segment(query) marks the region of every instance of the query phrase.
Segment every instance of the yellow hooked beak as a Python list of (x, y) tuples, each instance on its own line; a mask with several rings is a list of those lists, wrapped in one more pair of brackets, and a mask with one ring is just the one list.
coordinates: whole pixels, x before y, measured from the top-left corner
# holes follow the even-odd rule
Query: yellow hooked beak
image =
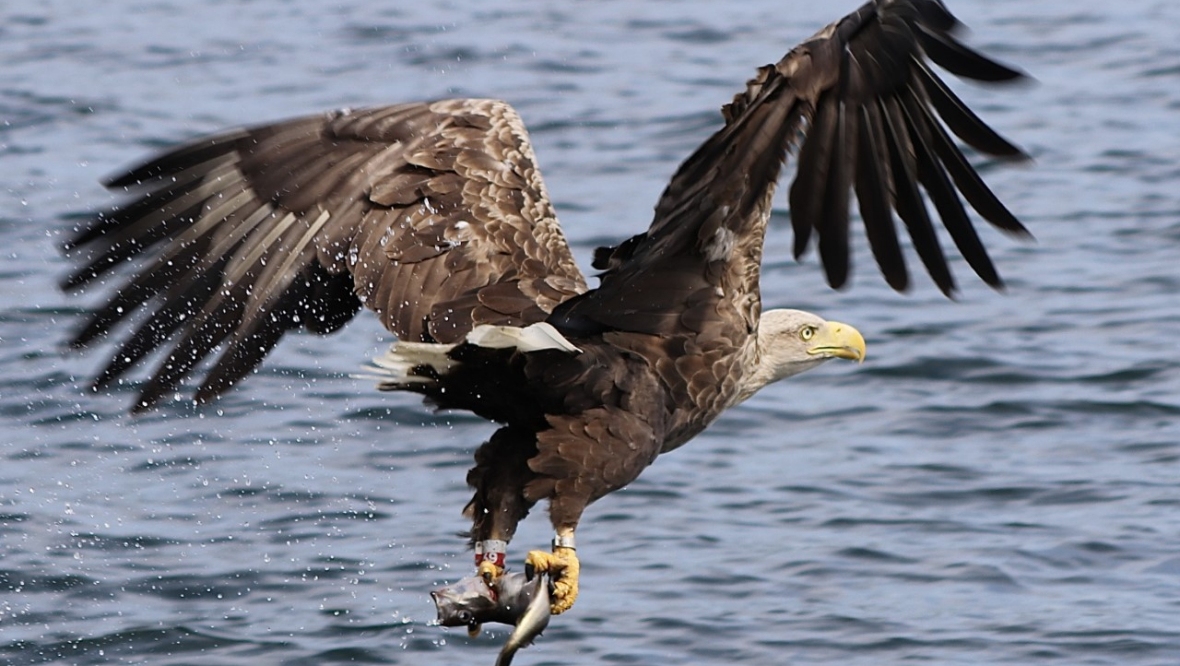
[(857, 329), (847, 324), (833, 321), (828, 321), (818, 329), (809, 341), (808, 354), (822, 356), (826, 358), (839, 358), (863, 362), (866, 354), (866, 346), (864, 338)]

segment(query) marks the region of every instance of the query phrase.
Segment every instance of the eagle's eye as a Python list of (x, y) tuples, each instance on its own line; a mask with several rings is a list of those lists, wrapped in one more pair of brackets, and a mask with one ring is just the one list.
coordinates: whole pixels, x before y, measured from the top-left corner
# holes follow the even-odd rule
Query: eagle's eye
[(800, 331), (800, 336), (803, 341), (809, 341), (814, 335), (817, 329), (813, 326), (804, 326)]

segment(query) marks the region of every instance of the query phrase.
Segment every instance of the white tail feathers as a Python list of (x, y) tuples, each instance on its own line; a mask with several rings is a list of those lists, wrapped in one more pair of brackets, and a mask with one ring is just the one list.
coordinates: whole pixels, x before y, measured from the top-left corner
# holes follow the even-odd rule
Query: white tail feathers
[(393, 344), (385, 354), (374, 358), (369, 366), (364, 368), (369, 372), (355, 376), (359, 378), (376, 380), (378, 390), (387, 391), (406, 389), (418, 384), (426, 384), (434, 381), (433, 377), (412, 373), (415, 368), (430, 367), (437, 376), (445, 374), (458, 363), (447, 355), (456, 345), (452, 344), (417, 343), (400, 341)]
[(565, 351), (571, 353), (581, 353), (580, 349), (572, 344), (551, 325), (543, 321), (524, 327), (481, 325), (475, 327), (466, 337), (467, 342), (481, 347), (497, 349), (514, 347), (523, 352), (530, 352), (550, 349)]
[[(362, 374), (354, 375), (360, 379), (376, 380), (378, 390), (386, 391), (412, 389), (416, 386), (433, 382), (435, 378), (448, 374), (459, 362), (448, 355), (458, 345), (399, 341), (394, 343), (386, 353), (373, 359)], [(570, 353), (581, 353), (580, 349), (568, 341), (552, 325), (543, 322), (524, 327), (482, 325), (476, 326), (466, 337), (466, 343), (490, 349), (515, 348), (523, 352), (532, 352), (544, 350), (558, 350)], [(429, 375), (421, 370), (430, 368)]]

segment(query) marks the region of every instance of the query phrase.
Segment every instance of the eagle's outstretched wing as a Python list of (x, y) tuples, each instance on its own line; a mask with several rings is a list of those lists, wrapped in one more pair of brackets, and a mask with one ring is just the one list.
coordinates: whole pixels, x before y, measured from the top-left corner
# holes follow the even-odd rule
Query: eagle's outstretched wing
[(957, 23), (938, 0), (874, 0), (816, 35), (758, 74), (724, 111), (726, 124), (682, 165), (661, 197), (650, 230), (596, 255), (595, 266), (605, 270), (601, 287), (588, 293), (553, 214), (521, 121), (506, 103), (484, 100), (457, 100), (336, 113), (221, 134), (174, 150), (111, 181), (111, 186), (138, 190), (140, 197), (84, 227), (66, 247), (89, 256), (89, 262), (65, 281), (66, 288), (82, 287), (123, 262), (140, 260), (141, 270), (90, 318), (73, 342), (81, 346), (137, 313), (146, 312), (95, 383), (111, 382), (157, 348), (172, 346), (141, 393), (140, 408), (167, 394), (213, 350), (224, 348), (196, 395), (201, 401), (218, 395), (255, 367), (287, 330), (300, 327), (329, 333), (367, 305), (402, 339), (455, 342), (477, 323), (528, 323), (547, 318), (566, 331), (620, 330), (659, 334), (687, 332), (737, 341), (757, 328), (761, 253), (772, 193), (788, 150), (799, 147), (797, 174), (789, 193), (797, 256), (805, 250), (814, 231), (830, 284), (843, 286), (849, 269), (849, 199), (855, 193), (875, 258), (890, 286), (904, 290), (909, 280), (894, 223), (896, 211), (934, 282), (948, 295), (955, 287), (922, 194), (924, 189), (963, 256), (986, 283), (1002, 284), (959, 198), (1003, 231), (1027, 233), (983, 182), (950, 137), (952, 133), (987, 155), (1022, 158), (1024, 154), (985, 125), (937, 78), (927, 60), (963, 77), (995, 82), (1018, 78), (1021, 74), (975, 53), (953, 38)]
[(771, 198), (788, 150), (798, 147), (799, 156), (789, 198), (796, 257), (806, 250), (814, 232), (829, 283), (840, 288), (849, 276), (849, 201), (855, 193), (873, 254), (888, 284), (901, 291), (910, 283), (893, 216), (900, 217), (923, 264), (939, 288), (949, 295), (956, 288), (921, 191), (926, 193), (962, 256), (986, 284), (1003, 285), (965, 210), (960, 195), (987, 221), (1006, 232), (1028, 234), (1022, 225), (993, 194), (950, 137), (952, 133), (984, 154), (1021, 159), (1025, 154), (984, 124), (935, 74), (928, 61), (964, 78), (991, 82), (1018, 79), (1023, 74), (976, 53), (955, 39), (956, 20), (938, 0), (876, 0), (820, 31), (773, 65), (766, 65), (723, 112), (726, 123), (681, 166), (660, 199), (651, 228), (616, 247), (598, 249), (593, 266), (604, 270), (601, 287), (562, 303), (549, 320), (568, 331), (620, 330), (666, 335), (685, 327), (699, 334), (723, 324), (745, 330), (717, 331), (713, 334), (737, 340), (757, 326), (759, 269)]
[(63, 282), (68, 290), (89, 284), (124, 262), (139, 261), (139, 269), (85, 322), (72, 343), (82, 346), (140, 312), (139, 322), (95, 382), (98, 387), (113, 381), (157, 348), (171, 346), (142, 391), (137, 408), (147, 407), (175, 388), (212, 350), (224, 348), (195, 395), (201, 401), (218, 395), (256, 367), (287, 330), (301, 327), (323, 334), (338, 329), (363, 306), (376, 311), (384, 325), (402, 339), (453, 342), (478, 323), (519, 324), (542, 320), (556, 304), (586, 289), (553, 212), (522, 122), (509, 104), (491, 100), (452, 100), (333, 113), (234, 131), (191, 142), (109, 181), (108, 187), (130, 189), (138, 195), (126, 205), (96, 218), (66, 244), (67, 251), (86, 255), (87, 263)]

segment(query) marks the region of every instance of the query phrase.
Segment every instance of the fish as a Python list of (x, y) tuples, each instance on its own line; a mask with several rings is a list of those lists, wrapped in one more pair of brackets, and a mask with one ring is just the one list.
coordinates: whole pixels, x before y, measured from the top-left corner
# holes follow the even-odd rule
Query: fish
[(444, 627), (466, 626), (471, 635), (477, 635), (483, 623), (493, 622), (513, 625), (514, 629), (499, 653), (495, 666), (510, 666), (515, 653), (532, 642), (547, 627), (551, 615), (550, 606), (551, 602), (548, 576), (541, 574), (530, 577), (524, 573), (506, 573), (497, 580), (494, 589), (481, 576), (470, 576), (430, 592), (438, 613), (438, 623)]

